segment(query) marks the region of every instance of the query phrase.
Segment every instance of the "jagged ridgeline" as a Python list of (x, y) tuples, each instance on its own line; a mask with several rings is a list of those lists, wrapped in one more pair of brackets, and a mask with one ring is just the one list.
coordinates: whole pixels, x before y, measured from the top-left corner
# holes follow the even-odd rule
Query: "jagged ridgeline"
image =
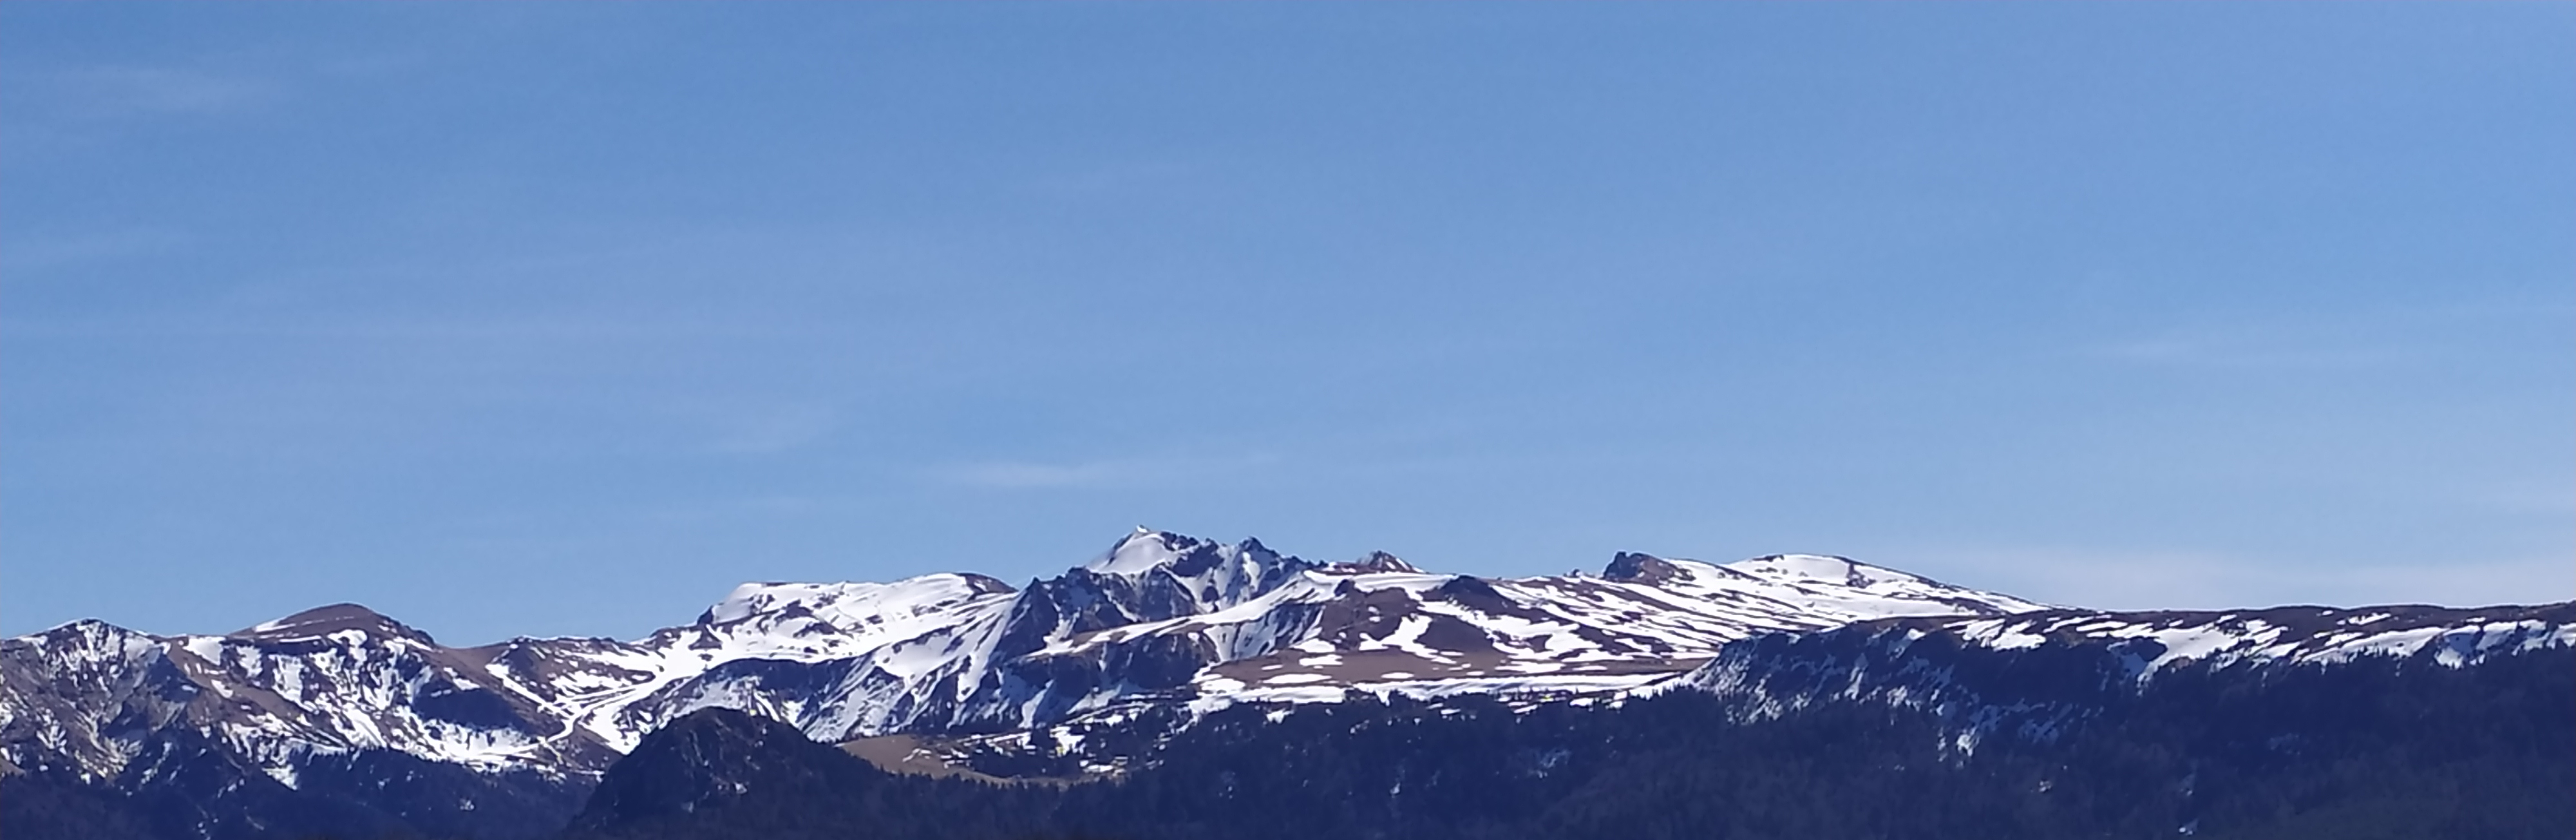
[(12, 838), (75, 837), (1401, 837), (2041, 837), (2109, 836), (2562, 837), (2576, 828), (2576, 606), (2284, 608), (2226, 613), (2118, 613), (2056, 608), (1834, 557), (1783, 555), (1720, 565), (1621, 553), (1601, 573), (1504, 580), (1429, 573), (1386, 554), (1333, 564), (1139, 528), (1091, 562), (1021, 588), (969, 573), (889, 583), (746, 584), (690, 623), (632, 641), (534, 638), (460, 649), (356, 605), (324, 607), (222, 636), (155, 636), (88, 621), (0, 643), (0, 827)]

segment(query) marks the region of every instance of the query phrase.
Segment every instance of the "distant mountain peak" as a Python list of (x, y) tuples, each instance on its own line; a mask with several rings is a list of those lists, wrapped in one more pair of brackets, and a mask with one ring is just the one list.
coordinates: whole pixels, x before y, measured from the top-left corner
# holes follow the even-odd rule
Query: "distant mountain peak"
[(834, 614), (845, 614), (845, 620), (862, 620), (879, 614), (916, 612), (924, 606), (1016, 591), (1011, 585), (989, 576), (971, 573), (935, 573), (884, 583), (862, 582), (811, 583), (777, 582), (752, 582), (739, 585), (722, 600), (709, 607), (698, 619), (698, 625), (732, 624), (762, 617), (815, 618), (832, 621)]
[(372, 636), (405, 638), (432, 645), (436, 643), (429, 634), (359, 604), (343, 602), (309, 609), (227, 634), (232, 637), (270, 641), (280, 641), (322, 637), (344, 631), (355, 630)]
[(1760, 556), (1724, 564), (1742, 571), (1767, 573), (1772, 576), (1792, 576), (1816, 579), (1839, 580), (1860, 564), (1846, 557), (1798, 553), (1784, 553)]
[(1221, 592), (1221, 600), (1237, 600), (1258, 595), (1298, 572), (1320, 567), (1316, 564), (1273, 551), (1252, 537), (1230, 546), (1213, 540), (1139, 526), (1135, 531), (1123, 537), (1106, 552), (1072, 571), (1092, 575), (1138, 580), (1156, 573), (1184, 582), (1194, 593)]
[(1382, 551), (1373, 551), (1358, 560), (1332, 563), (1315, 570), (1325, 574), (1342, 575), (1380, 573), (1425, 573), (1421, 569), (1389, 553)]
[(1722, 568), (1772, 581), (1811, 581), (1853, 586), (1865, 586), (1873, 583), (1893, 580), (1924, 581), (1920, 576), (1859, 562), (1841, 556), (1788, 553), (1769, 555), (1723, 564)]
[(1663, 583), (1679, 578), (1686, 579), (1690, 577), (1689, 572), (1673, 562), (1649, 554), (1630, 552), (1618, 552), (1605, 568), (1602, 577), (1609, 580), (1648, 583)]
[(1213, 545), (1211, 541), (1170, 532), (1162, 531), (1139, 525), (1133, 532), (1121, 538), (1105, 553), (1081, 567), (1094, 573), (1130, 575), (1142, 573), (1169, 566), (1195, 549)]

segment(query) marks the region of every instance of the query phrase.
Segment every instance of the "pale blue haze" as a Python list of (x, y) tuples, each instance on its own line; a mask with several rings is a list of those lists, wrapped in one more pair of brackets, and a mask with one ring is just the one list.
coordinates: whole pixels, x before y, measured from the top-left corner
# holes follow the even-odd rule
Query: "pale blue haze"
[(0, 3), (0, 633), (92, 616), (155, 632), (219, 632), (324, 602), (361, 601), (460, 644), (524, 633), (630, 636), (690, 618), (742, 579), (882, 579), (956, 568), (1022, 580), (1082, 562), (1138, 523), (1336, 560), (1383, 548), (1432, 568), (1500, 575), (1596, 569), (1619, 549), (1719, 560), (1784, 551), (1835, 553), (2044, 600), (2117, 607), (2568, 600), (2576, 586), (2576, 6), (2427, 4), (1701, 5), (37, 4)]

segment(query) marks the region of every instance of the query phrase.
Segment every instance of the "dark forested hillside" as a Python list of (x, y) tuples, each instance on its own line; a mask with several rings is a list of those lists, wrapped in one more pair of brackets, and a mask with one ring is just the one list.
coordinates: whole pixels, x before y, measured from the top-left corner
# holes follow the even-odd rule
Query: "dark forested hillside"
[(1252, 706), (1225, 711), (1175, 737), (1152, 766), (1119, 780), (1060, 789), (892, 777), (783, 727), (728, 712), (702, 713), (657, 736), (609, 774), (574, 832), (581, 838), (881, 837), (1358, 838), (2141, 838), (2186, 835), (2246, 838), (2563, 838), (2576, 835), (2576, 652), (2558, 650), (2493, 658), (2478, 668), (2445, 668), (2417, 658), (2328, 667), (2177, 671), (2126, 703), (2103, 709), (2044, 739), (1992, 732), (1968, 748), (1956, 723), (1934, 713), (1874, 703), (1823, 703), (1748, 723), (1739, 708), (1711, 695), (1682, 691), (1605, 710), (1551, 704), (1519, 712), (1488, 699), (1388, 705), (1362, 702), (1308, 706), (1280, 718)]
[(792, 726), (728, 709), (707, 709), (687, 715), (655, 733), (609, 771), (567, 831), (566, 840), (816, 840), (857, 837), (909, 840), (1024, 837), (1038, 834), (1053, 810), (1055, 791), (1040, 786), (1004, 786), (888, 774), (833, 747), (812, 742)]
[[(135, 795), (38, 765), (0, 777), (0, 827), (10, 840), (557, 837), (567, 840), (733, 840), (1103, 838), (1146, 840), (1361, 838), (1444, 840), (1731, 838), (1924, 840), (2102, 838), (2561, 840), (2576, 835), (2576, 649), (2544, 648), (2446, 665), (2440, 651), (2314, 664), (2251, 660), (2165, 668), (2142, 687), (2120, 671), (2124, 647), (2086, 643), (2017, 649), (1918, 643), (1889, 660), (1887, 628), (1862, 627), (1749, 646), (1753, 679), (1724, 690), (1684, 687), (1618, 704), (1525, 703), (1472, 694), (1440, 700), (1231, 707), (1188, 725), (1176, 712), (1128, 717), (1134, 731), (1090, 730), (1081, 739), (1134, 758), (1123, 776), (1081, 784), (998, 784), (891, 774), (779, 722), (717, 707), (693, 713), (652, 734), (592, 785), (528, 774), (486, 774), (393, 753), (364, 752), (310, 765), (291, 787), (183, 735), (155, 742), (129, 769), (158, 779)], [(1069, 761), (1036, 754), (989, 757), (982, 769), (1062, 776)]]
[[(564, 835), (569, 840), (908, 838), (1129, 838), (1136, 840), (1219, 838), (1889, 838), (2368, 838), (2559, 839), (2576, 835), (2576, 652), (2562, 649), (2493, 657), (2472, 668), (2441, 667), (2422, 657), (2325, 666), (2173, 670), (2126, 700), (2087, 709), (2053, 732), (1963, 729), (1959, 715), (1866, 701), (1818, 701), (1773, 717), (1747, 717), (1741, 699), (1683, 690), (1606, 709), (1554, 704), (1518, 709), (1488, 698), (1227, 710), (1179, 732), (1142, 768), (1119, 779), (1071, 786), (1003, 785), (891, 775), (777, 722), (717, 708), (693, 714), (656, 733), (607, 773)], [(477, 790), (434, 773), (360, 792), (321, 776), (292, 791), (265, 777), (175, 754), (165, 770), (202, 777), (198, 800), (135, 798), (35, 770), (0, 779), (0, 818), (9, 838), (461, 837), (413, 828), (438, 818), (427, 799)], [(490, 823), (547, 833), (549, 786), (489, 783), (489, 807), (519, 809)]]
[(1730, 724), (1732, 709), (1704, 695), (1676, 694), (1601, 712), (1552, 707), (1517, 716), (1497, 708), (1460, 710), (1352, 705), (1306, 709), (1272, 726), (1245, 715), (1188, 732), (1156, 768), (1119, 785), (1075, 790), (1060, 813), (1065, 825), (1125, 837), (1807, 838), (2324, 837), (2562, 838), (2576, 834), (2576, 655), (2513, 656), (2476, 669), (2365, 667), (2295, 670), (2255, 684), (2243, 674), (2201, 674), (2160, 684), (2134, 703), (2044, 742), (1992, 736), (1963, 753), (1952, 729), (1929, 713), (1862, 704), (1824, 704), (1751, 725)]
[(172, 730), (149, 740), (118, 785), (86, 783), (59, 768), (35, 767), (0, 779), (0, 832), (10, 840), (84, 840), (88, 838), (222, 840), (325, 837), (476, 838), (480, 840), (538, 840), (558, 831), (565, 817), (580, 806), (587, 784), (525, 771), (485, 772), (384, 750), (361, 751), (312, 761), (292, 786), (252, 768), (189, 730)]

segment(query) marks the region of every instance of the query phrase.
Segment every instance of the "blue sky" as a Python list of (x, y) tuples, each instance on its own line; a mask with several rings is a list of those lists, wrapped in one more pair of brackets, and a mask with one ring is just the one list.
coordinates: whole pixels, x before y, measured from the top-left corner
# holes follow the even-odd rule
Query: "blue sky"
[(2115, 608), (2568, 600), (2576, 584), (2576, 5), (2269, 5), (180, 5), (7, 3), (0, 28), (0, 633), (92, 616), (155, 632), (219, 632), (325, 602), (361, 601), (460, 644), (524, 633), (630, 636), (685, 621), (740, 580), (878, 579), (968, 569), (1019, 581), (1081, 562), (1138, 523), (1337, 560), (1382, 548), (1437, 569), (1499, 575), (1596, 569), (1619, 549), (1718, 560), (1785, 551), (1833, 553), (2044, 600)]

